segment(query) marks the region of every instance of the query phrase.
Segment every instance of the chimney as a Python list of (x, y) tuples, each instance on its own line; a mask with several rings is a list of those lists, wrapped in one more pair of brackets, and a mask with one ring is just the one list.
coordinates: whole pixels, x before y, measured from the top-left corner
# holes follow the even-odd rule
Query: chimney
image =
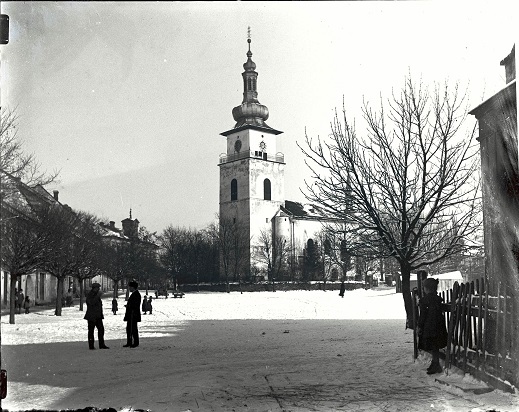
[(110, 229), (116, 230), (115, 229), (115, 221), (110, 221), (109, 224)]
[(58, 190), (54, 190), (53, 192), (53, 196), (56, 201), (60, 201), (58, 199), (59, 195), (59, 191)]

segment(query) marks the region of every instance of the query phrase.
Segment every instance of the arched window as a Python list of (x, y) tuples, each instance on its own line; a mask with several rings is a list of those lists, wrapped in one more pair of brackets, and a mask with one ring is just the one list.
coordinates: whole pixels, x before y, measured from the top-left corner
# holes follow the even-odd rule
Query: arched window
[(252, 84), (252, 80), (250, 77), (248, 80), (248, 90), (251, 91), (253, 90)]
[(236, 179), (233, 179), (231, 182), (231, 201), (237, 200), (238, 196), (238, 184)]
[(269, 179), (265, 179), (264, 182), (263, 187), (264, 185), (264, 200), (271, 200), (271, 183)]
[(256, 91), (256, 79), (252, 79), (253, 92), (254, 91)]
[(331, 242), (329, 238), (326, 238), (324, 242), (324, 251), (326, 255), (330, 256), (332, 253), (332, 247)]

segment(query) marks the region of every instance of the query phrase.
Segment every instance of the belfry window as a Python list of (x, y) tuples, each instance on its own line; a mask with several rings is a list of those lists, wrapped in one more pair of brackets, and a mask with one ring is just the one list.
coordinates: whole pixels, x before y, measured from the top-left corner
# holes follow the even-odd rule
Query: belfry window
[(263, 183), (264, 189), (264, 200), (271, 200), (271, 183), (269, 179), (265, 179)]
[(252, 90), (255, 91), (256, 91), (256, 79), (252, 79), (252, 86), (253, 86)]
[(233, 179), (231, 182), (231, 201), (233, 201), (237, 200), (238, 196), (238, 184), (236, 179)]
[(249, 91), (253, 90), (253, 87), (252, 80), (250, 77), (248, 80), (248, 89)]

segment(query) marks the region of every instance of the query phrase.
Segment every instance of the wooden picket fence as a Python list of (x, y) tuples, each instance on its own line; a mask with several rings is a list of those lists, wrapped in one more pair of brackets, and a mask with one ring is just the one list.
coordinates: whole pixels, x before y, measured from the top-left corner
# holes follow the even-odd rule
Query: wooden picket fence
[[(515, 332), (518, 327), (519, 316), (515, 291), (501, 282), (491, 283), (483, 278), (469, 283), (455, 283), (452, 289), (441, 292), (448, 334), (448, 342), (447, 346), (442, 354), (445, 360), (445, 369), (448, 374), (450, 367), (455, 366), (464, 372), (472, 375), (496, 388), (510, 392), (519, 386), (517, 379), (517, 371), (519, 366), (518, 351), (518, 344)], [(418, 303), (419, 289), (414, 289), (413, 294), (413, 309), (415, 321), (415, 325), (419, 317), (419, 308)], [(415, 327), (414, 341), (415, 359), (418, 355), (417, 337)]]

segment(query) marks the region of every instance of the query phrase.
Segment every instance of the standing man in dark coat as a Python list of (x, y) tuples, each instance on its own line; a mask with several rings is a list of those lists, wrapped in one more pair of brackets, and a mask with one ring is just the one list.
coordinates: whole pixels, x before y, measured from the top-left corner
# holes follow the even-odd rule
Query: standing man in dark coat
[(137, 282), (131, 280), (128, 284), (130, 295), (126, 305), (126, 309), (124, 319), (127, 323), (127, 329), (126, 327), (127, 337), (127, 344), (122, 346), (133, 348), (139, 346), (139, 342), (138, 327), (137, 323), (141, 321), (141, 314), (140, 310), (141, 300), (141, 296), (138, 290), (137, 291), (138, 286)]
[(103, 314), (100, 287), (100, 283), (93, 283), (91, 288), (86, 297), (87, 310), (84, 317), (88, 322), (88, 341), (90, 350), (94, 350), (94, 330), (97, 326), (98, 333), (99, 347), (101, 349), (110, 349), (105, 345), (104, 338), (104, 328), (103, 321), (104, 317)]

